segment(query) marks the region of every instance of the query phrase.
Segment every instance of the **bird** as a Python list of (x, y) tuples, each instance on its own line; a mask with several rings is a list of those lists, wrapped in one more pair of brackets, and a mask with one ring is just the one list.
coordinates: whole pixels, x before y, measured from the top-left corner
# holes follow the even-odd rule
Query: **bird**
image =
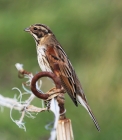
[(36, 24), (30, 25), (29, 27), (25, 28), (25, 31), (31, 34), (35, 41), (36, 45), (37, 55), (38, 63), (42, 71), (52, 72), (53, 73), (60, 78), (62, 86), (66, 91), (76, 106), (78, 106), (78, 103), (82, 105), (88, 112), (94, 123), (98, 131), (100, 131), (100, 128), (98, 123), (88, 103), (85, 95), (80, 82), (72, 65), (67, 55), (62, 47), (56, 38), (56, 37), (49, 27), (43, 24), (38, 23)]

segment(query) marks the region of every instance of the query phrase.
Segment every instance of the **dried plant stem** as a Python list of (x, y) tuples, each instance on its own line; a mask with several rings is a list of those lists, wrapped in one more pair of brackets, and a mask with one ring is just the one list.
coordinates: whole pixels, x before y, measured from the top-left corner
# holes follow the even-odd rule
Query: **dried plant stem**
[(64, 120), (60, 120), (58, 121), (57, 132), (57, 140), (74, 140), (73, 132), (72, 127), (71, 120), (69, 119), (62, 119)]
[[(56, 127), (55, 125), (54, 130), (56, 129), (57, 133), (57, 140), (74, 140), (74, 138), (72, 128), (71, 120), (66, 118), (65, 114), (66, 112), (66, 110), (64, 106), (65, 100), (65, 96), (64, 98), (65, 91), (63, 87), (62, 86), (60, 78), (55, 75), (54, 73), (50, 72), (40, 72), (37, 74), (33, 76), (30, 72), (25, 71), (20, 64), (16, 64), (17, 69), (18, 69), (20, 74), (25, 75), (31, 75), (32, 79), (30, 80), (31, 84), (30, 86), (31, 88), (32, 93), (39, 98), (43, 100), (52, 101), (55, 99), (55, 108), (57, 107), (59, 108), (58, 112), (54, 111), (54, 108), (52, 109), (59, 120), (59, 122), (57, 119)], [(53, 80), (55, 84), (55, 88), (51, 89), (51, 90), (44, 94), (43, 93), (38, 91), (37, 88), (36, 83), (40, 77), (48, 77), (52, 79)], [(56, 133), (53, 131), (51, 131), (51, 135), (50, 140), (54, 140), (56, 137)], [(27, 100), (27, 101), (31, 100), (31, 98)], [(29, 107), (33, 108), (35, 107), (31, 106)], [(30, 108), (28, 108), (27, 106), (28, 112)], [(59, 115), (56, 114), (60, 114), (60, 118)], [(37, 109), (38, 111), (37, 107), (35, 110)]]
[(5, 97), (1, 95), (0, 96), (0, 106), (11, 108), (16, 109), (14, 110), (22, 111), (23, 109), (29, 112), (38, 112), (36, 113), (41, 112), (47, 110), (46, 108), (39, 108), (35, 106), (31, 105), (26, 105), (29, 103), (25, 104), (22, 104), (20, 103), (14, 99), (8, 98), (9, 97)]
[[(66, 111), (64, 106), (65, 100), (64, 96), (65, 90), (63, 90), (65, 89), (61, 90), (61, 84), (60, 80), (54, 73), (46, 72), (41, 72), (37, 74), (36, 74), (33, 78), (31, 82), (31, 88), (32, 92), (39, 98), (48, 100), (46, 99), (48, 99), (50, 94), (43, 94), (38, 92), (36, 88), (36, 82), (37, 82), (39, 78), (43, 77), (47, 76), (45, 77), (49, 77), (54, 81), (56, 88), (54, 89), (59, 91), (55, 98), (57, 100), (59, 108), (60, 115), (57, 127), (57, 140), (74, 140), (72, 128), (71, 121), (70, 119), (66, 119), (65, 114)], [(48, 91), (51, 93), (52, 90)]]

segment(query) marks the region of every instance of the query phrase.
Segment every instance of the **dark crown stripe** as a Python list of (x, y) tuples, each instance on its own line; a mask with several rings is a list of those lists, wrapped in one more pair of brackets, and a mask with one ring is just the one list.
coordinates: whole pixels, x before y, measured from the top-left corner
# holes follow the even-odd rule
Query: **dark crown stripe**
[(52, 32), (49, 27), (43, 24), (41, 24), (37, 23), (36, 25), (35, 23), (35, 26), (39, 26), (43, 27), (48, 30), (48, 33), (52, 33)]

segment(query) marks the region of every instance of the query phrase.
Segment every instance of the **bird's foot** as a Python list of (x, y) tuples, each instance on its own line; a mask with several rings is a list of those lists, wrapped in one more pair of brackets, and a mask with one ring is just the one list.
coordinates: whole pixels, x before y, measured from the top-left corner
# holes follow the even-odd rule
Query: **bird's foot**
[(51, 89), (45, 94), (49, 94), (49, 96), (47, 100), (51, 100), (51, 99), (56, 97), (60, 94), (58, 93), (65, 93), (65, 91), (63, 87), (60, 89), (56, 89), (55, 87)]

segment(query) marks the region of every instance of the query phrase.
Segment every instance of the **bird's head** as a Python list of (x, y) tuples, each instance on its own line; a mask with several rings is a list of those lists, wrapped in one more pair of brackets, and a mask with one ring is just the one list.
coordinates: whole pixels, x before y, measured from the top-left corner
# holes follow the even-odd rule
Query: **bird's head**
[(33, 25), (32, 25), (24, 30), (25, 31), (30, 33), (34, 38), (36, 42), (38, 42), (44, 37), (49, 34), (53, 34), (51, 30), (49, 29), (50, 28), (45, 25), (41, 24), (35, 24)]

